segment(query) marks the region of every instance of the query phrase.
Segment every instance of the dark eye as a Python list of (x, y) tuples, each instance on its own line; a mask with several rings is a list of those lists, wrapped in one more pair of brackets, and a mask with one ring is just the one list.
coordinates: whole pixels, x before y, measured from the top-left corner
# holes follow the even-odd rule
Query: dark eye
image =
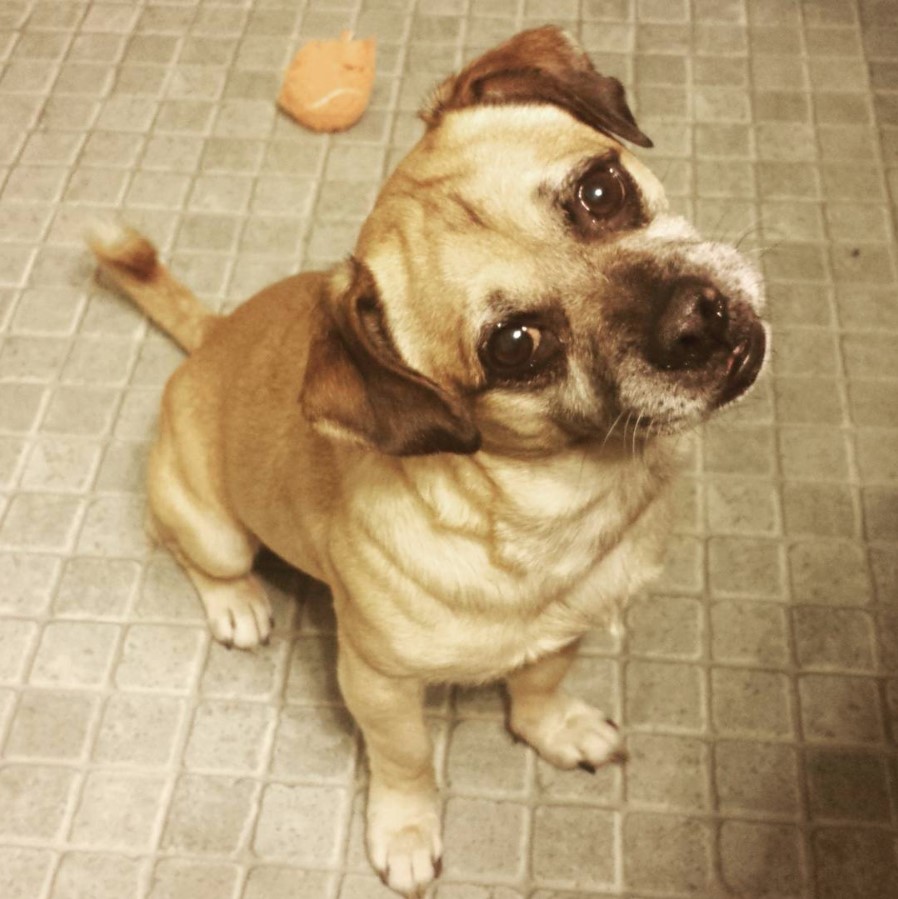
[(524, 325), (499, 325), (489, 341), (488, 349), (491, 361), (496, 369), (515, 370), (528, 366), (539, 345), (540, 339), (540, 331)]
[(628, 198), (627, 183), (620, 169), (612, 163), (605, 163), (590, 170), (579, 183), (577, 189), (577, 199), (582, 207), (596, 220), (607, 220), (613, 218), (624, 208)]
[(532, 325), (518, 322), (507, 322), (496, 325), (489, 337), (482, 352), (483, 363), (492, 373), (500, 377), (507, 378), (526, 376), (536, 372), (555, 356), (560, 346), (558, 339), (552, 332)]

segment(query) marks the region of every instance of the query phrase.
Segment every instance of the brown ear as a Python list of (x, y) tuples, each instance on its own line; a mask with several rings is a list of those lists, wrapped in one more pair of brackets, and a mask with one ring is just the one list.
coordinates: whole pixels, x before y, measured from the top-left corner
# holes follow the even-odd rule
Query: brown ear
[(475, 105), (552, 104), (561, 107), (592, 128), (644, 147), (653, 147), (652, 142), (638, 127), (626, 101), (623, 85), (615, 78), (599, 74), (587, 56), (571, 38), (554, 25), (522, 32), (474, 61), (439, 86), (421, 116), (431, 126), (436, 125), (445, 112)]
[(323, 298), (311, 339), (309, 357), (300, 397), (301, 408), (309, 421), (322, 429), (341, 434), (392, 456), (423, 455), (441, 452), (471, 454), (480, 448), (480, 434), (460, 403), (436, 383), (408, 367), (401, 358), (388, 331), (375, 281), (368, 268), (352, 259), (352, 284), (342, 295)]

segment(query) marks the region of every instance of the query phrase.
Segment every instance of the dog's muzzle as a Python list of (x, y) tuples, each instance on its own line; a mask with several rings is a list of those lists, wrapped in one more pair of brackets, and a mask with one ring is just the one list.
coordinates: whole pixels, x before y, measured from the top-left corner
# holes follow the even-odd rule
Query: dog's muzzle
[(766, 349), (766, 334), (763, 326), (753, 311), (741, 304), (737, 307), (711, 283), (691, 278), (675, 282), (657, 309), (647, 350), (648, 361), (660, 370), (675, 372), (722, 366), (723, 381), (717, 404), (722, 405), (739, 396), (754, 382), (762, 367)]

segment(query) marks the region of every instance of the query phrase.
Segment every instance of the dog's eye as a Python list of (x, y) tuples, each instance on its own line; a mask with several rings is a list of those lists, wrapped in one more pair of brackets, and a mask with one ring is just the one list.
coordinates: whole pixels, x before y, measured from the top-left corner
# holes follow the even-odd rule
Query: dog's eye
[(537, 371), (555, 355), (560, 345), (557, 337), (549, 331), (530, 324), (507, 322), (495, 326), (484, 347), (483, 360), (487, 368), (495, 375), (506, 378), (526, 376)]
[(613, 164), (606, 163), (590, 170), (578, 184), (577, 198), (582, 207), (594, 218), (600, 220), (608, 220), (617, 215), (624, 207), (628, 198), (627, 184), (621, 170)]
[(540, 341), (540, 333), (537, 329), (522, 325), (500, 325), (494, 333), (489, 344), (490, 359), (496, 368), (509, 370), (522, 368), (528, 365), (538, 349)]

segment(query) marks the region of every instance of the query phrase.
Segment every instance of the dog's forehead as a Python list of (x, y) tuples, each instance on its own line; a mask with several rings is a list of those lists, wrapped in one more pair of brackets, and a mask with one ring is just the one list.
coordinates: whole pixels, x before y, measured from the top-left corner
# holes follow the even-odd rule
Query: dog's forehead
[(470, 236), (502, 236), (519, 242), (551, 240), (551, 245), (560, 249), (558, 203), (564, 191), (571, 192), (575, 178), (594, 158), (612, 157), (631, 175), (639, 190), (644, 211), (649, 219), (668, 210), (663, 185), (639, 159), (616, 140), (581, 123), (565, 111), (548, 104), (475, 107), (446, 113), (438, 127), (431, 129), (400, 163), (384, 188), (360, 235), (358, 251), (375, 252), (378, 238), (398, 228), (415, 231), (415, 220), (424, 217), (420, 230), (436, 237), (454, 232), (462, 240)]
[(550, 104), (534, 104), (511, 106), (477, 106), (455, 111), (445, 116), (439, 128), (433, 129), (424, 139), (450, 152), (458, 152), (466, 147), (476, 152), (479, 145), (493, 148), (500, 144), (511, 156), (519, 153), (545, 165), (578, 150), (587, 150), (591, 147), (617, 148), (621, 145), (611, 137), (588, 127), (579, 122), (568, 113)]
[(535, 179), (558, 184), (568, 176), (572, 167), (583, 160), (606, 153), (614, 153), (640, 185), (649, 205), (663, 202), (663, 188), (648, 168), (624, 146), (613, 138), (580, 122), (563, 109), (547, 104), (515, 106), (481, 106), (460, 110), (445, 116), (439, 128), (433, 129), (419, 145), (425, 152), (420, 154), (413, 152), (405, 161), (412, 167), (426, 167), (434, 158), (470, 160), (469, 181), (480, 184), (490, 178), (498, 180), (529, 174)]

